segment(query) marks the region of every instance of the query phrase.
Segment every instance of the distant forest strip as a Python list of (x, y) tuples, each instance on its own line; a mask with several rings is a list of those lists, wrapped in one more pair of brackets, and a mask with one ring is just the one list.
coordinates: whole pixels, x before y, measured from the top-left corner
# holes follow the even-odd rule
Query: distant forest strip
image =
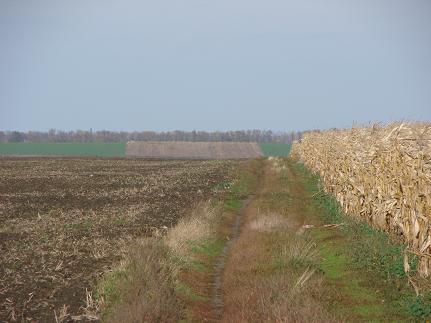
[(23, 132), (15, 131), (0, 131), (0, 142), (5, 142), (16, 143), (20, 142), (45, 143), (90, 142), (123, 143), (133, 140), (138, 141), (235, 141), (269, 143), (278, 143), (289, 144), (302, 137), (302, 132), (295, 131), (287, 132), (275, 132), (268, 130), (256, 130), (222, 131), (209, 132), (205, 131), (169, 131), (165, 132), (143, 131), (126, 132), (124, 131), (109, 131), (105, 130), (95, 131), (78, 130), (74, 131), (65, 131), (52, 129), (46, 132), (34, 131)]

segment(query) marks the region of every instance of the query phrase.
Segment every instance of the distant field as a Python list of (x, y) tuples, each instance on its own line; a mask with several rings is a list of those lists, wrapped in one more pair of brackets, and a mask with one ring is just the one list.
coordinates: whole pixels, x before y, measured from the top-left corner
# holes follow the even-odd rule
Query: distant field
[[(0, 155), (46, 155), (69, 156), (89, 156), (112, 157), (125, 157), (126, 143), (0, 143)], [(292, 146), (288, 144), (268, 143), (259, 144), (264, 156), (287, 156)]]
[(0, 155), (47, 155), (70, 156), (89, 156), (112, 157), (125, 157), (125, 143), (0, 143)]
[(270, 143), (261, 143), (260, 146), (264, 156), (281, 156), (279, 157), (287, 156), (290, 152), (291, 146), (290, 144)]

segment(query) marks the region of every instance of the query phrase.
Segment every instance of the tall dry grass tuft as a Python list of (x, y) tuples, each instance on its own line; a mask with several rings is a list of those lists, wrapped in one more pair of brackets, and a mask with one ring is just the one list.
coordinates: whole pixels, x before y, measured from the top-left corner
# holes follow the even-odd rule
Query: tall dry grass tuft
[(269, 158), (268, 156), (268, 161), (271, 163), (272, 167), (273, 170), (278, 173), (286, 169), (286, 167), (285, 163), (284, 163), (282, 158), (278, 157), (276, 157), (270, 156)]
[(169, 230), (165, 239), (166, 243), (169, 247), (176, 257), (186, 258), (190, 257), (189, 242), (192, 241), (199, 241), (208, 238), (214, 234), (214, 224), (220, 217), (221, 208), (212, 204), (211, 200), (198, 205), (189, 216), (183, 218), (178, 222), (176, 226)]
[(276, 228), (284, 227), (288, 228), (288, 227), (297, 225), (292, 220), (282, 216), (276, 213), (266, 213), (264, 214), (260, 214), (260, 216), (250, 221), (248, 225), (250, 229), (262, 232), (270, 232)]
[(175, 269), (169, 259), (169, 250), (161, 239), (146, 239), (141, 241), (135, 246), (130, 249), (124, 262), (123, 268), (118, 269), (106, 275), (100, 284), (98, 293), (100, 297), (102, 308), (105, 308), (104, 316), (104, 321), (109, 322), (176, 322), (180, 319), (181, 311), (181, 306), (176, 298), (174, 281), (175, 273)]
[(87, 302), (88, 312), (93, 314), (96, 307), (101, 310), (104, 322), (177, 322), (183, 318), (183, 305), (177, 294), (176, 288), (181, 270), (191, 261), (193, 256), (190, 248), (191, 242), (200, 241), (212, 237), (215, 223), (219, 218), (221, 210), (218, 206), (213, 206), (210, 200), (197, 206), (190, 215), (185, 217), (174, 227), (168, 230), (166, 234), (159, 232), (152, 238), (148, 238), (136, 241), (134, 245), (123, 251), (124, 257), (120, 265), (111, 272), (105, 274), (99, 283), (97, 293), (99, 297), (96, 305), (91, 295), (87, 295)]
[(265, 303), (272, 313), (273, 321), (280, 322), (302, 322), (317, 321), (334, 322), (338, 320), (333, 314), (329, 313), (324, 306), (322, 301), (325, 297), (326, 289), (322, 287), (323, 282), (322, 277), (317, 272), (319, 257), (318, 249), (312, 238), (306, 234), (294, 234), (292, 231), (280, 230), (274, 231), (269, 239), (270, 244), (277, 244), (276, 251), (273, 256), (276, 262), (284, 265), (280, 271), (271, 278), (272, 293), (266, 297)]
[(419, 273), (425, 277), (431, 275), (431, 123), (402, 123), (383, 126), (377, 125), (370, 127), (355, 127), (351, 129), (334, 130), (306, 133), (300, 142), (294, 143), (291, 154), (302, 162), (310, 169), (321, 176), (325, 190), (335, 195), (345, 212), (366, 220), (376, 227), (401, 237), (420, 258)]

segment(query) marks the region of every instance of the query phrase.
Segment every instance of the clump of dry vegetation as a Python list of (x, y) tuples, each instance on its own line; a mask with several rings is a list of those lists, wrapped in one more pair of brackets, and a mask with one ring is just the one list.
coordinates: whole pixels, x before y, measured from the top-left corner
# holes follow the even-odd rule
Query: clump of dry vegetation
[(269, 158), (268, 156), (268, 161), (271, 163), (273, 170), (277, 172), (278, 173), (286, 169), (286, 167), (284, 162), (282, 158), (278, 157), (276, 157), (270, 156)]
[(177, 322), (181, 317), (183, 311), (175, 293), (175, 286), (176, 268), (170, 260), (170, 251), (162, 239), (156, 238), (146, 238), (130, 248), (121, 265), (103, 277), (98, 286), (98, 301), (100, 309), (106, 322)]
[(199, 241), (211, 237), (214, 233), (215, 228), (214, 224), (219, 220), (221, 210), (220, 205), (211, 205), (211, 200), (205, 203), (202, 203), (195, 208), (190, 215), (179, 220), (176, 226), (169, 230), (166, 237), (166, 242), (170, 249), (174, 252), (177, 257), (182, 257), (186, 258), (190, 256), (190, 248), (189, 241)]
[(97, 290), (98, 298), (98, 310), (102, 315), (105, 322), (177, 322), (185, 316), (184, 309), (185, 305), (178, 293), (179, 286), (185, 286), (181, 276), (181, 271), (188, 270), (191, 262), (196, 261), (192, 246), (199, 242), (213, 238), (215, 233), (215, 222), (220, 221), (221, 211), (220, 205), (213, 205), (210, 200), (199, 204), (191, 213), (180, 220), (178, 224), (165, 233), (157, 232), (154, 237), (142, 239), (128, 249), (121, 263), (112, 271), (104, 275), (98, 284)]
[(425, 277), (431, 275), (431, 144), (431, 123), (402, 123), (383, 126), (377, 125), (370, 127), (355, 127), (348, 129), (306, 133), (300, 142), (294, 143), (291, 155), (303, 162), (309, 169), (320, 175), (325, 190), (335, 195), (345, 212), (366, 220), (376, 227), (401, 237), (410, 247), (410, 251), (421, 257), (418, 272)]
[(327, 297), (327, 287), (323, 286), (324, 282), (321, 274), (318, 269), (319, 257), (319, 253), (315, 243), (307, 234), (295, 234), (288, 230), (283, 230), (282, 227), (272, 232), (271, 236), (267, 237), (267, 244), (276, 248), (272, 254), (273, 274), (268, 279), (271, 283), (271, 293), (266, 293), (266, 297), (262, 299), (263, 304), (262, 309), (267, 308), (269, 321), (286, 322), (315, 322), (317, 321), (336, 322), (340, 320), (333, 313), (329, 313), (326, 307), (324, 301)]

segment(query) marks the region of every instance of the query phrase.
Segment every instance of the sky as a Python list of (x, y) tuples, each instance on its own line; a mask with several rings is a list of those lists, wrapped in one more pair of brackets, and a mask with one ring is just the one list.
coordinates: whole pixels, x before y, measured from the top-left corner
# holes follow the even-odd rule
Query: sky
[(186, 0), (0, 0), (0, 130), (47, 130), (51, 128), (66, 130), (85, 129), (102, 130), (210, 130), (265, 129), (283, 131), (348, 127), (354, 123), (385, 122), (401, 120), (431, 120), (431, 0)]

